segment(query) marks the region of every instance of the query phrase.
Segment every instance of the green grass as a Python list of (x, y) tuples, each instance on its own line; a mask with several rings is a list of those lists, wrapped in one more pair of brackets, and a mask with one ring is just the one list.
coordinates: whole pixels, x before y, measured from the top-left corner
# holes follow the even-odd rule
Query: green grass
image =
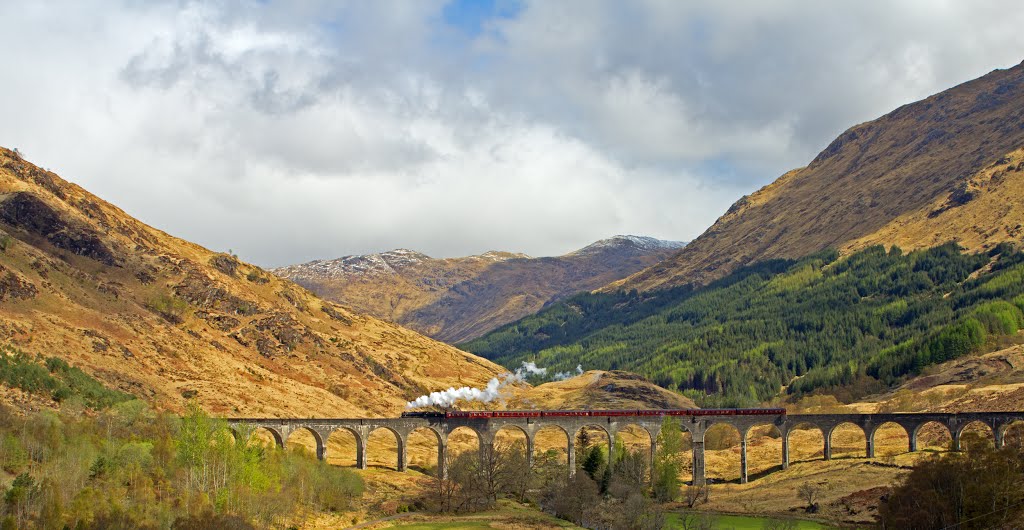
[[(766, 517), (742, 516), (738, 515), (711, 515), (713, 522), (713, 528), (717, 529), (752, 530), (762, 530), (767, 522), (772, 520), (772, 518)], [(798, 530), (824, 530), (832, 527), (825, 526), (817, 522), (797, 519), (793, 519)], [(679, 514), (675, 513), (668, 513), (666, 516), (666, 528), (673, 529), (681, 527), (681, 522)]]
[(450, 516), (438, 515), (428, 518), (444, 519), (436, 521), (418, 521), (412, 522), (394, 521), (395, 525), (387, 528), (410, 530), (483, 529), (518, 527), (541, 528), (579, 528), (570, 522), (558, 519), (541, 511), (534, 507), (522, 505), (508, 500), (499, 500), (498, 505), (492, 510), (460, 516)]

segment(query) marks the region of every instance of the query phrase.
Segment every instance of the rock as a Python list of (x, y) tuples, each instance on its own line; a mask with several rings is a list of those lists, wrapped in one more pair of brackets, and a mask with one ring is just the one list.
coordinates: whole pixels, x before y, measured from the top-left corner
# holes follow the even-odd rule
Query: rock
[(0, 301), (12, 299), (30, 299), (35, 297), (38, 293), (37, 289), (33, 283), (0, 265)]
[(103, 242), (99, 234), (76, 222), (69, 221), (43, 201), (30, 192), (17, 192), (9, 195), (0, 202), (0, 220), (35, 235), (41, 236), (57, 248), (67, 250), (77, 255), (85, 256), (110, 266), (117, 265), (114, 254)]
[(225, 254), (217, 254), (210, 258), (209, 263), (212, 267), (231, 277), (235, 277), (239, 266), (238, 260), (233, 256)]

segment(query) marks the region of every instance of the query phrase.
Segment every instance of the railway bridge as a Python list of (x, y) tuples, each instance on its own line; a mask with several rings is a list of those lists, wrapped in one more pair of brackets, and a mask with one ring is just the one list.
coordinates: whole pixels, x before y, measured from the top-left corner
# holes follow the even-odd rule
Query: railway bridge
[[(575, 447), (577, 434), (584, 428), (597, 428), (605, 432), (612, 448), (621, 430), (636, 425), (649, 435), (652, 465), (664, 416), (641, 415), (631, 416), (602, 416), (596, 415), (573, 417), (524, 417), (452, 418), (448, 417), (325, 419), (227, 418), (228, 424), (237, 437), (248, 438), (255, 429), (268, 431), (278, 446), (283, 448), (291, 433), (307, 430), (316, 441), (316, 457), (322, 460), (327, 458), (327, 441), (334, 431), (343, 430), (352, 434), (356, 442), (356, 466), (361, 469), (367, 468), (367, 441), (374, 431), (384, 429), (393, 433), (397, 441), (397, 469), (404, 472), (407, 467), (407, 441), (412, 431), (425, 430), (435, 437), (438, 449), (438, 470), (445, 477), (449, 435), (458, 428), (467, 428), (475, 432), (481, 447), (493, 446), (496, 434), (503, 429), (517, 429), (525, 435), (528, 460), (532, 462), (537, 431), (553, 425), (565, 433), (569, 474), (576, 470)], [(790, 463), (790, 434), (794, 429), (820, 429), (824, 440), (823, 459), (832, 459), (832, 436), (837, 427), (846, 424), (857, 426), (863, 431), (866, 442), (865, 452), (868, 458), (875, 457), (875, 434), (882, 425), (897, 424), (907, 433), (910, 452), (917, 451), (919, 433), (926, 424), (934, 423), (943, 426), (951, 436), (953, 450), (960, 450), (961, 435), (969, 425), (980, 423), (988, 428), (997, 447), (1002, 447), (1007, 429), (1013, 422), (1024, 421), (1024, 411), (1016, 412), (928, 413), (831, 414), (725, 415), (674, 416), (692, 439), (692, 484), (705, 485), (705, 434), (713, 425), (724, 424), (732, 426), (740, 435), (740, 483), (748, 482), (747, 441), (752, 428), (764, 425), (774, 426), (781, 437), (781, 468), (788, 468)]]

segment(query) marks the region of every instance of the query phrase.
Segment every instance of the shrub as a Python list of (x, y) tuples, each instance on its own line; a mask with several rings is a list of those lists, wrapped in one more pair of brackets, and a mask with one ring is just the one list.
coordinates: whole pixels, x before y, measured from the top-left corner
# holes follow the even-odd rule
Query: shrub
[(170, 295), (162, 294), (153, 298), (147, 303), (147, 307), (152, 311), (156, 313), (172, 324), (179, 324), (183, 322), (187, 315), (189, 307), (185, 301)]

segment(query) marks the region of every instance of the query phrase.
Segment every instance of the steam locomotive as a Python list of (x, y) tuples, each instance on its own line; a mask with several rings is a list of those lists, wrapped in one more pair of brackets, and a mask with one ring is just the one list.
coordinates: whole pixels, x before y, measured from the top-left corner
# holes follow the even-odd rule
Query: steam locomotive
[(787, 411), (783, 408), (749, 408), (747, 409), (681, 409), (647, 410), (642, 409), (632, 410), (551, 410), (507, 411), (462, 411), (456, 410), (434, 411), (411, 411), (402, 413), (400, 417), (407, 418), (525, 418), (548, 417), (596, 417), (649, 416), (683, 416), (687, 417), (708, 416), (757, 415), (785, 415)]

